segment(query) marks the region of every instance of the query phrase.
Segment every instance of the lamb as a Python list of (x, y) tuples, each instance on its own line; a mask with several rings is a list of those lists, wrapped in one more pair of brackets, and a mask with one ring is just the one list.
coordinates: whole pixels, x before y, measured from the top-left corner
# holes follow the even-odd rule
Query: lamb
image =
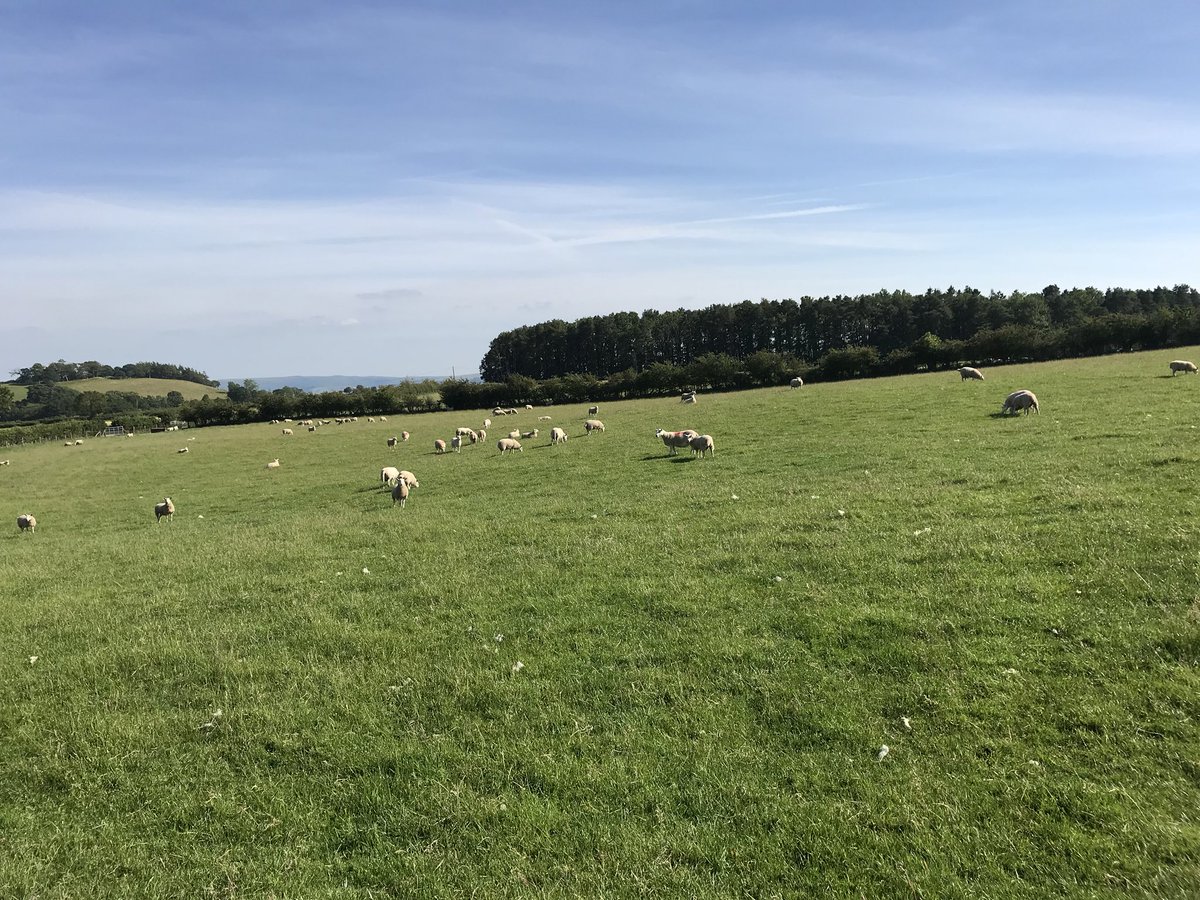
[(386, 443), (388, 447), (394, 450), (396, 446), (398, 441), (397, 437), (392, 437), (387, 438)]
[(520, 430), (514, 430), (508, 433), (507, 437), (514, 440), (518, 439), (522, 436)]
[(281, 464), (279, 458), (275, 458), (268, 462), (265, 467), (268, 469), (276, 469), (280, 468)]
[(446, 450), (446, 442), (441, 439), (436, 439), (434, 442), (434, 446), (435, 454), (443, 454)]
[(1030, 390), (1019, 390), (1009, 394), (1002, 406), (1001, 413), (1011, 412), (1015, 414), (1023, 410), (1026, 416), (1031, 408), (1040, 414), (1040, 410), (1037, 398)]
[(564, 429), (557, 427), (552, 427), (550, 434), (551, 440), (553, 444), (563, 443), (567, 442), (567, 435)]
[(154, 510), (156, 518), (156, 522), (160, 522), (163, 517), (167, 517), (170, 521), (175, 511), (175, 507), (170, 497), (166, 497), (163, 501), (155, 505)]
[(453, 452), (460, 452), (461, 444), (461, 436), (456, 435), (451, 438), (450, 446)]
[(1184, 360), (1175, 360), (1168, 363), (1173, 376), (1181, 372), (1185, 373), (1197, 373), (1197, 365), (1192, 362)]
[(985, 380), (983, 373), (979, 369), (969, 366), (964, 366), (958, 369), (962, 381), (970, 379), (977, 380)]
[(282, 428), (282, 435), (289, 436), (294, 434), (293, 429), (289, 428)]
[(398, 477), (400, 481), (407, 483), (409, 487), (414, 489), (420, 486), (415, 476), (412, 472), (405, 470), (401, 470)]
[(400, 476), (400, 470), (392, 466), (388, 466), (380, 469), (380, 481), (388, 485), (393, 485)]
[(588, 408), (588, 416), (594, 416), (598, 415), (598, 406), (592, 406)]
[(472, 433), (472, 429), (468, 427), (457, 427), (455, 433), (455, 435), (460, 437), (467, 436)]
[(512, 438), (502, 438), (497, 442), (497, 446), (501, 453), (516, 451), (523, 451), (521, 444), (516, 440)]
[(804, 383), (801, 377), (798, 376), (791, 379), (789, 383), (792, 389), (799, 388), (803, 387)]
[(487, 431), (482, 429), (477, 433), (477, 438), (478, 442), (482, 442), (486, 440), (487, 436)]
[(410, 487), (404, 479), (399, 479), (393, 487), (391, 493), (394, 507), (398, 501), (402, 509), (403, 509), (410, 493)]
[(604, 423), (597, 419), (587, 419), (584, 424), (588, 437), (594, 431), (598, 431), (603, 432), (605, 429)]
[(410, 434), (408, 431), (401, 431), (401, 438), (403, 442), (407, 442), (409, 440)]
[(665, 431), (661, 428), (656, 430), (656, 434), (670, 450), (669, 456), (677, 455), (677, 449), (690, 446), (690, 442), (692, 438), (698, 436), (698, 432), (688, 429), (672, 432)]
[(483, 428), (485, 429), (490, 427), (493, 421), (489, 418), (485, 418), (483, 422)]
[(31, 514), (19, 514), (16, 519), (18, 527), (21, 532), (29, 531), (30, 533), (34, 533), (36, 528), (36, 518)]
[(715, 449), (713, 439), (711, 435), (698, 435), (691, 438), (690, 445), (693, 455), (698, 454), (702, 459), (706, 450), (715, 457)]
[(189, 452), (190, 448), (186, 447), (184, 447), (177, 450), (178, 455), (179, 454), (184, 454)]
[(539, 429), (535, 429), (537, 428), (531, 430), (520, 434), (521, 437), (527, 439), (532, 439), (536, 438), (539, 434)]

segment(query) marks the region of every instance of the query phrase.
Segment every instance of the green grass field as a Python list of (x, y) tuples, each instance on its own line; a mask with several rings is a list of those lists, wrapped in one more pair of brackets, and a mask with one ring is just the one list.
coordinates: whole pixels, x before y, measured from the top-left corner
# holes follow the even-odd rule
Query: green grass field
[[(583, 406), (495, 417), (486, 445), (435, 457), (431, 444), (486, 413), (433, 414), (280, 434), (280, 426), (258, 425), (7, 449), (0, 484), (8, 531), (0, 531), (0, 896), (29, 897), (1195, 897), (1200, 893), (1200, 522), (1200, 377), (1165, 377), (1168, 359), (1200, 355), (1195, 349), (991, 369), (982, 384), (940, 374), (703, 396), (694, 408), (658, 399), (601, 406), (606, 433), (583, 437)], [(715, 458), (669, 457), (653, 429), (693, 427), (716, 438)], [(394, 508), (377, 475), (391, 463), (420, 478), (405, 509)], [(513, 427), (532, 429), (539, 413), (554, 417), (521, 454), (499, 455), (494, 440)], [(1024, 386), (1039, 394), (1041, 415), (997, 417), (1004, 395)], [(168, 494), (178, 506), (174, 521), (154, 522), (152, 505)], [(15, 515), (36, 514), (37, 534), (18, 534)], [(549, 425), (566, 426), (570, 443), (549, 447)], [(405, 428), (413, 439), (390, 452), (384, 438)]]
[(91, 378), (60, 382), (60, 386), (80, 392), (94, 391), (101, 393), (112, 391), (137, 394), (143, 396), (158, 396), (165, 397), (170, 391), (177, 391), (182, 394), (185, 400), (198, 400), (207, 395), (213, 399), (225, 396), (225, 390), (185, 380), (149, 378)]
[(13, 395), (14, 402), (19, 402), (25, 399), (28, 393), (28, 388), (24, 385), (20, 385), (10, 383), (3, 385), (9, 388)]

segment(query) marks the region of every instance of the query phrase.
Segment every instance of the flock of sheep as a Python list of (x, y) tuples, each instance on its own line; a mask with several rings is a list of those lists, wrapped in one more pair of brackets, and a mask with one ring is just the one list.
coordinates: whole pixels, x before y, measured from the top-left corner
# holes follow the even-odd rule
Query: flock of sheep
[[(715, 456), (715, 443), (712, 436), (689, 429), (669, 431), (659, 428), (655, 433), (674, 457), (682, 447), (690, 449), (693, 456)], [(389, 465), (380, 470), (380, 480), (391, 489), (393, 505), (399, 504), (403, 508), (412, 490), (420, 486), (414, 474)], [(1001, 414), (1040, 413), (1039, 400), (1031, 390), (1024, 389), (1011, 392), (1002, 403)], [(483, 442), (493, 421), (486, 417), (480, 430), (460, 426), (448, 443), (453, 452), (459, 452), (464, 441), (474, 444)], [(523, 451), (520, 440), (536, 438), (541, 433), (537, 427), (527, 431), (513, 430), (496, 442), (500, 454)], [(599, 407), (591, 406), (584, 422), (585, 435), (605, 431), (605, 424), (596, 417)], [(176, 507), (169, 496), (154, 506), (155, 521), (172, 518)], [(1186, 360), (1173, 360), (1168, 364), (1172, 376), (1182, 373), (1198, 374), (1197, 364)], [(17, 516), (17, 525), (20, 532), (35, 533), (37, 521), (32, 513), (23, 513)], [(963, 366), (957, 370), (962, 380), (985, 380), (985, 376), (977, 367)], [(549, 432), (551, 446), (566, 443), (569, 436), (563, 428), (554, 425)], [(404, 431), (400, 435), (387, 438), (386, 445), (394, 450), (399, 442), (408, 442), (411, 433)], [(297, 424), (306, 426), (310, 432), (331, 421), (301, 420)], [(516, 415), (518, 409), (496, 407), (491, 413), (496, 416)], [(437, 438), (434, 442), (434, 452), (439, 455), (447, 451), (447, 441)], [(682, 393), (681, 403), (696, 404), (696, 391)], [(803, 387), (803, 378), (795, 377), (788, 382), (791, 389)], [(268, 469), (280, 469), (280, 460), (276, 458), (265, 464)], [(357, 421), (357, 416), (333, 420), (338, 424)], [(64, 447), (81, 445), (83, 440), (66, 441)], [(283, 436), (291, 436), (295, 431), (290, 427), (283, 427)], [(545, 415), (537, 417), (539, 422), (548, 422), (552, 417)], [(287, 424), (292, 420), (275, 420), (271, 424)], [(185, 446), (176, 452), (183, 453), (189, 452)], [(10, 460), (2, 460), (0, 465), (9, 465)], [(380, 416), (377, 421), (386, 422), (386, 417)]]

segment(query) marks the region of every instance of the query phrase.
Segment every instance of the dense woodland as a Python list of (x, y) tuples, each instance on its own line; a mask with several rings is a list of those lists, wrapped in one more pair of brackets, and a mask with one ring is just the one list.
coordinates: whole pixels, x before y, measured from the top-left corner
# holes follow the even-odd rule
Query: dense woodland
[(263, 391), (251, 380), (230, 383), (227, 394), (187, 401), (175, 391), (156, 398), (123, 391), (73, 391), (63, 384), (89, 377), (182, 379), (216, 387), (203, 372), (176, 365), (151, 362), (112, 367), (97, 362), (40, 364), (15, 371), (16, 383), (27, 386), (28, 397), (18, 401), (9, 387), (0, 385), (0, 423), (42, 423), (0, 429), (0, 444), (96, 431), (107, 419), (138, 430), (175, 420), (203, 426), (308, 416), (327, 417), (485, 408), (497, 405), (593, 402), (671, 394), (684, 389), (729, 390), (784, 384), (795, 375), (814, 381), (873, 376), (1133, 351), (1200, 343), (1200, 292), (1186, 285), (1146, 290), (1080, 288), (1064, 291), (1052, 285), (1038, 293), (986, 294), (972, 288), (880, 293), (865, 296), (750, 302), (671, 312), (617, 313), (567, 322), (556, 320), (506, 331), (493, 340), (481, 364), (482, 383), (455, 379), (309, 393), (293, 387)]

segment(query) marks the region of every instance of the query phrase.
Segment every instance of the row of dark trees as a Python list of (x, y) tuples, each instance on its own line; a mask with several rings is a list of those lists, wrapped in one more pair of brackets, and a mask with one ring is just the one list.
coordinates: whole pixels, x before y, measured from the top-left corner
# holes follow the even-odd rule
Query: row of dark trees
[(159, 362), (137, 362), (114, 367), (93, 360), (77, 363), (60, 360), (47, 364), (37, 363), (29, 367), (12, 370), (15, 383), (23, 385), (42, 383), (54, 383), (100, 377), (115, 378), (150, 378), (183, 380), (217, 388), (221, 382), (209, 379), (204, 372), (187, 367)]
[(892, 361), (882, 369), (855, 364), (847, 374), (922, 370), (927, 365), (953, 361), (1003, 361), (1097, 354), (1186, 343), (1189, 339), (1176, 329), (1187, 328), (1200, 308), (1200, 292), (1186, 285), (1146, 290), (1081, 288), (1062, 291), (1054, 284), (1037, 293), (985, 294), (973, 288), (930, 290), (918, 295), (898, 291), (861, 295), (750, 302), (671, 312), (617, 313), (568, 322), (555, 320), (505, 331), (493, 340), (479, 367), (485, 382), (502, 383), (515, 374), (542, 381), (579, 373), (604, 378), (624, 372), (642, 373), (659, 363), (683, 369), (709, 354), (745, 360), (762, 351), (788, 357), (805, 366), (817, 366), (828, 354), (846, 350), (874, 351), (876, 359)]

